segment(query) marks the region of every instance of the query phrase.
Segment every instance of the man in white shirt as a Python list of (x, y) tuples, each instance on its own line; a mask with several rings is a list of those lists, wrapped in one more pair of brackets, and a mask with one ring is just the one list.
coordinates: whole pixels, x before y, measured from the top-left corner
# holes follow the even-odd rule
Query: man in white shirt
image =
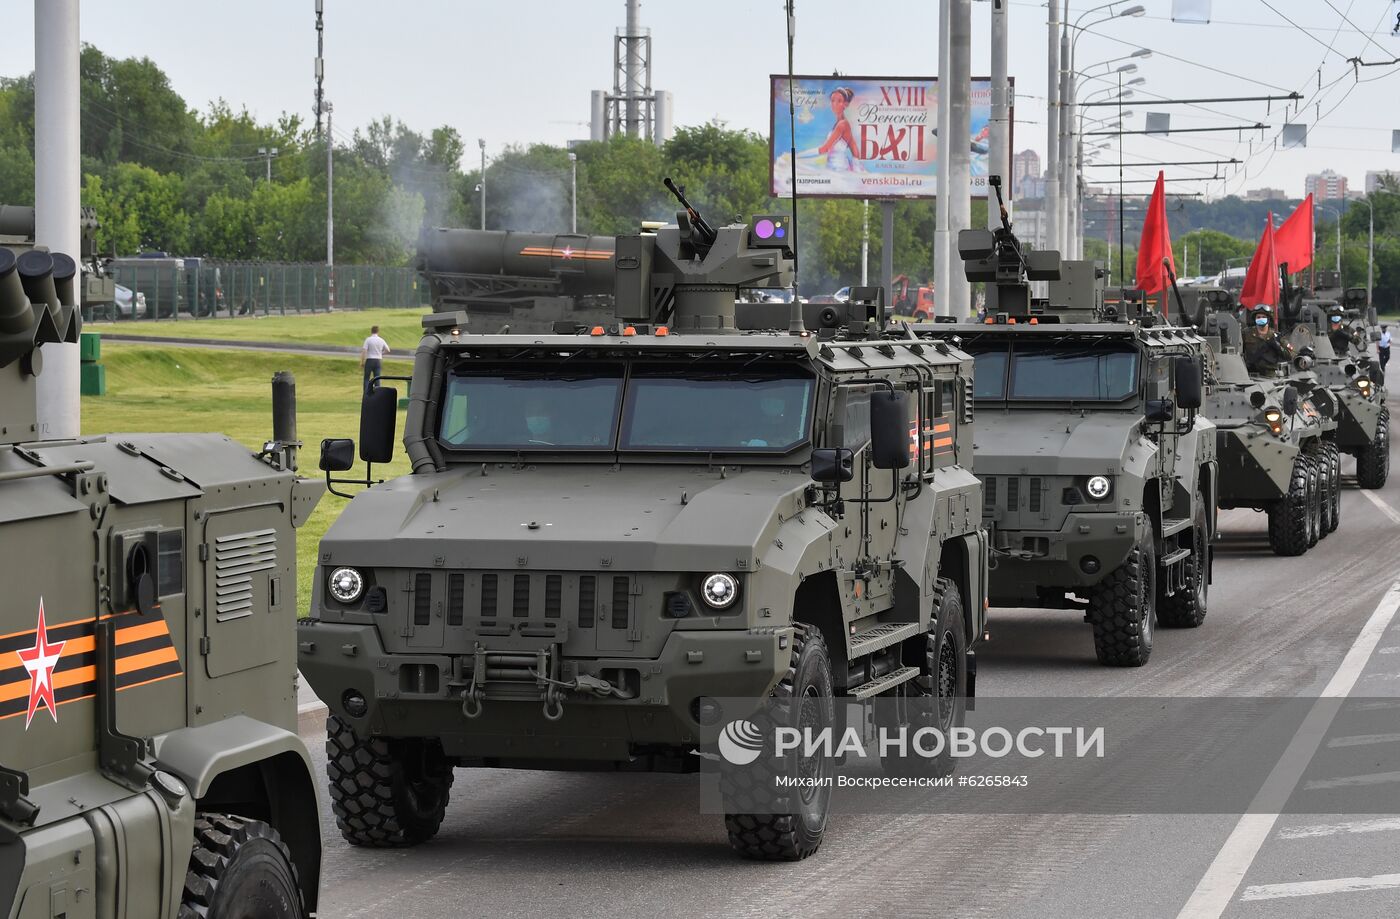
[(1381, 337), (1378, 342), (1378, 353), (1382, 375), (1383, 376), (1390, 357), (1391, 334), (1388, 330), (1388, 325), (1381, 325)]
[(376, 325), (371, 327), (371, 333), (365, 340), (362, 347), (360, 358), (360, 362), (363, 369), (363, 388), (367, 393), (371, 379), (380, 375), (383, 356), (391, 351), (387, 343), (379, 334), (379, 327)]

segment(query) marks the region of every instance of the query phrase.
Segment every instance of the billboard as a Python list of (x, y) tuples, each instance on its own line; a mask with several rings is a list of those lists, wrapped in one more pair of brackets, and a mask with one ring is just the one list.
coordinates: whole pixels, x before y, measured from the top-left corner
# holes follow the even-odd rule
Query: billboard
[[(798, 193), (805, 197), (902, 198), (936, 196), (938, 99), (936, 78), (888, 77), (793, 76)], [(782, 198), (791, 194), (791, 156), (788, 76), (770, 76), (770, 188), (773, 195)], [(972, 196), (985, 197), (987, 193), (988, 145), (991, 93), (991, 78), (973, 78), (971, 90), (971, 112)], [(1010, 176), (1003, 183), (1009, 190)]]

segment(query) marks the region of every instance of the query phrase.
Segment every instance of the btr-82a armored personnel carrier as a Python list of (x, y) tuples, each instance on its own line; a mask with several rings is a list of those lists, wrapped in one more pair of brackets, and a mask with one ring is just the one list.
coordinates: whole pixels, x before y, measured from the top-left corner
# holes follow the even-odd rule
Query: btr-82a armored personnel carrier
[[(735, 315), (738, 290), (791, 284), (794, 242), (786, 217), (762, 217), (713, 229), (687, 205), (673, 226), (615, 240), (617, 323), (577, 329), (567, 320), (556, 334), (470, 334), (459, 315), (430, 315), (415, 360), (403, 443), (414, 471), (357, 494), (322, 541), (311, 618), (299, 628), (301, 670), (328, 707), (329, 789), (339, 829), (352, 845), (401, 846), (423, 842), (442, 822), (455, 767), (694, 771), (706, 732), (719, 732), (717, 697), (805, 699), (814, 718), (829, 722), (838, 699), (930, 699), (948, 727), (973, 689), (973, 646), (983, 633), (986, 557), (979, 482), (967, 467), (972, 451), (971, 359), (951, 345), (883, 334), (880, 299), (867, 289), (854, 307), (832, 306), (822, 329), (805, 329), (800, 311), (776, 330), (741, 331)], [(815, 852), (824, 835), (830, 787), (802, 792), (792, 807), (730, 812), (725, 819), (731, 845), (748, 858), (797, 860)], [(396, 393), (381, 382), (365, 399), (359, 450), (363, 461), (380, 464), (391, 458)], [(353, 466), (353, 444), (334, 440), (322, 444), (327, 476)], [(821, 771), (832, 764), (812, 757), (802, 763)]]
[(296, 731), (294, 636), (296, 589), (295, 532), (324, 492), (321, 481), (296, 477), (295, 390), (289, 374), (273, 380), (274, 437), (258, 455), (216, 434), (112, 434), (69, 439), (44, 438), (36, 417), (35, 392), (45, 345), (79, 336), (76, 266), (68, 256), (29, 247), (19, 255), (0, 246), (0, 582), (5, 590), (0, 612), (0, 917), (81, 919), (250, 916), (292, 919), (314, 913), (320, 865), (319, 822), (309, 754)]
[[(987, 282), (992, 295), (983, 324), (934, 324), (914, 327), (918, 336), (953, 343), (975, 355), (976, 458), (992, 541), (991, 603), (996, 606), (1066, 608), (1083, 611), (1092, 627), (1097, 660), (1109, 666), (1141, 666), (1150, 658), (1155, 625), (1196, 627), (1206, 615), (1217, 487), (1214, 426), (1202, 415), (1204, 340), (1193, 330), (1168, 324), (1159, 315), (1104, 306), (1102, 267), (1091, 262), (1061, 262), (1058, 253), (1024, 251), (1007, 224), (997, 231), (971, 230), (960, 233), (959, 248), (969, 280)], [(1049, 303), (1031, 300), (1027, 280), (1049, 281)]]
[[(1336, 400), (1327, 388), (1306, 377), (1312, 358), (1295, 354), (1276, 340), (1272, 308), (1253, 310), (1247, 330), (1241, 331), (1238, 306), (1231, 291), (1218, 288), (1193, 288), (1188, 295), (1196, 298), (1190, 310), (1209, 346), (1208, 376), (1212, 381), (1203, 411), (1216, 426), (1219, 476), (1218, 508), (1253, 508), (1267, 513), (1269, 545), (1277, 555), (1299, 556), (1339, 526), (1340, 517), (1341, 464), (1334, 438)], [(1292, 382), (1284, 376), (1295, 372)]]

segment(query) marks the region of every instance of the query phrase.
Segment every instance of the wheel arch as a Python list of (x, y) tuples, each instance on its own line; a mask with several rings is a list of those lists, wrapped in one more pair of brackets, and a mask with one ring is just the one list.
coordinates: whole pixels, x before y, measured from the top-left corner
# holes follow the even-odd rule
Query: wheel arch
[(319, 812), (309, 753), (300, 738), (292, 732), (242, 715), (212, 723), (173, 732), (157, 739), (157, 762), (186, 782), (201, 811), (215, 811), (266, 821), (279, 832), (292, 854), (308, 911), (315, 912), (321, 860)]

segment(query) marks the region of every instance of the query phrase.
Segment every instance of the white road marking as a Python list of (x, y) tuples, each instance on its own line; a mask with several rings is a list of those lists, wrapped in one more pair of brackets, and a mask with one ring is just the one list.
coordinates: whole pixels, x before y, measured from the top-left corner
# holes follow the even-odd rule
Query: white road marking
[(1304, 786), (1305, 790), (1322, 790), (1336, 788), (1357, 787), (1400, 782), (1400, 771), (1386, 772), (1328, 779), (1309, 780)]
[(1393, 701), (1372, 701), (1355, 703), (1346, 707), (1350, 711), (1368, 711), (1385, 709), (1400, 708), (1400, 700)]
[(1351, 892), (1400, 888), (1400, 873), (1365, 877), (1357, 877), (1251, 886), (1246, 889), (1241, 899), (1245, 901)]
[[(1232, 901), (1245, 875), (1278, 820), (1280, 812), (1292, 794), (1308, 764), (1320, 746), (1344, 699), (1355, 685), (1365, 665), (1400, 607), (1400, 581), (1393, 583), (1363, 627), (1338, 668), (1251, 803), (1247, 811), (1240, 819), (1180, 912), (1178, 919), (1219, 919)], [(1395, 513), (1396, 521), (1400, 524), (1400, 513)]]
[(1400, 653), (1400, 646), (1392, 646), (1390, 647), (1381, 648), (1377, 650), (1377, 654), (1386, 655)]
[(1396, 524), (1400, 524), (1400, 512), (1383, 500), (1372, 490), (1363, 489), (1359, 492), (1368, 499), (1379, 509)]
[(1374, 734), (1358, 735), (1336, 738), (1329, 740), (1327, 746), (1331, 748), (1337, 748), (1370, 745), (1386, 743), (1400, 742), (1400, 733), (1390, 733), (1386, 734)]
[(1357, 833), (1400, 831), (1400, 817), (1387, 817), (1330, 824), (1314, 824), (1283, 828), (1278, 834), (1279, 839), (1298, 839)]

